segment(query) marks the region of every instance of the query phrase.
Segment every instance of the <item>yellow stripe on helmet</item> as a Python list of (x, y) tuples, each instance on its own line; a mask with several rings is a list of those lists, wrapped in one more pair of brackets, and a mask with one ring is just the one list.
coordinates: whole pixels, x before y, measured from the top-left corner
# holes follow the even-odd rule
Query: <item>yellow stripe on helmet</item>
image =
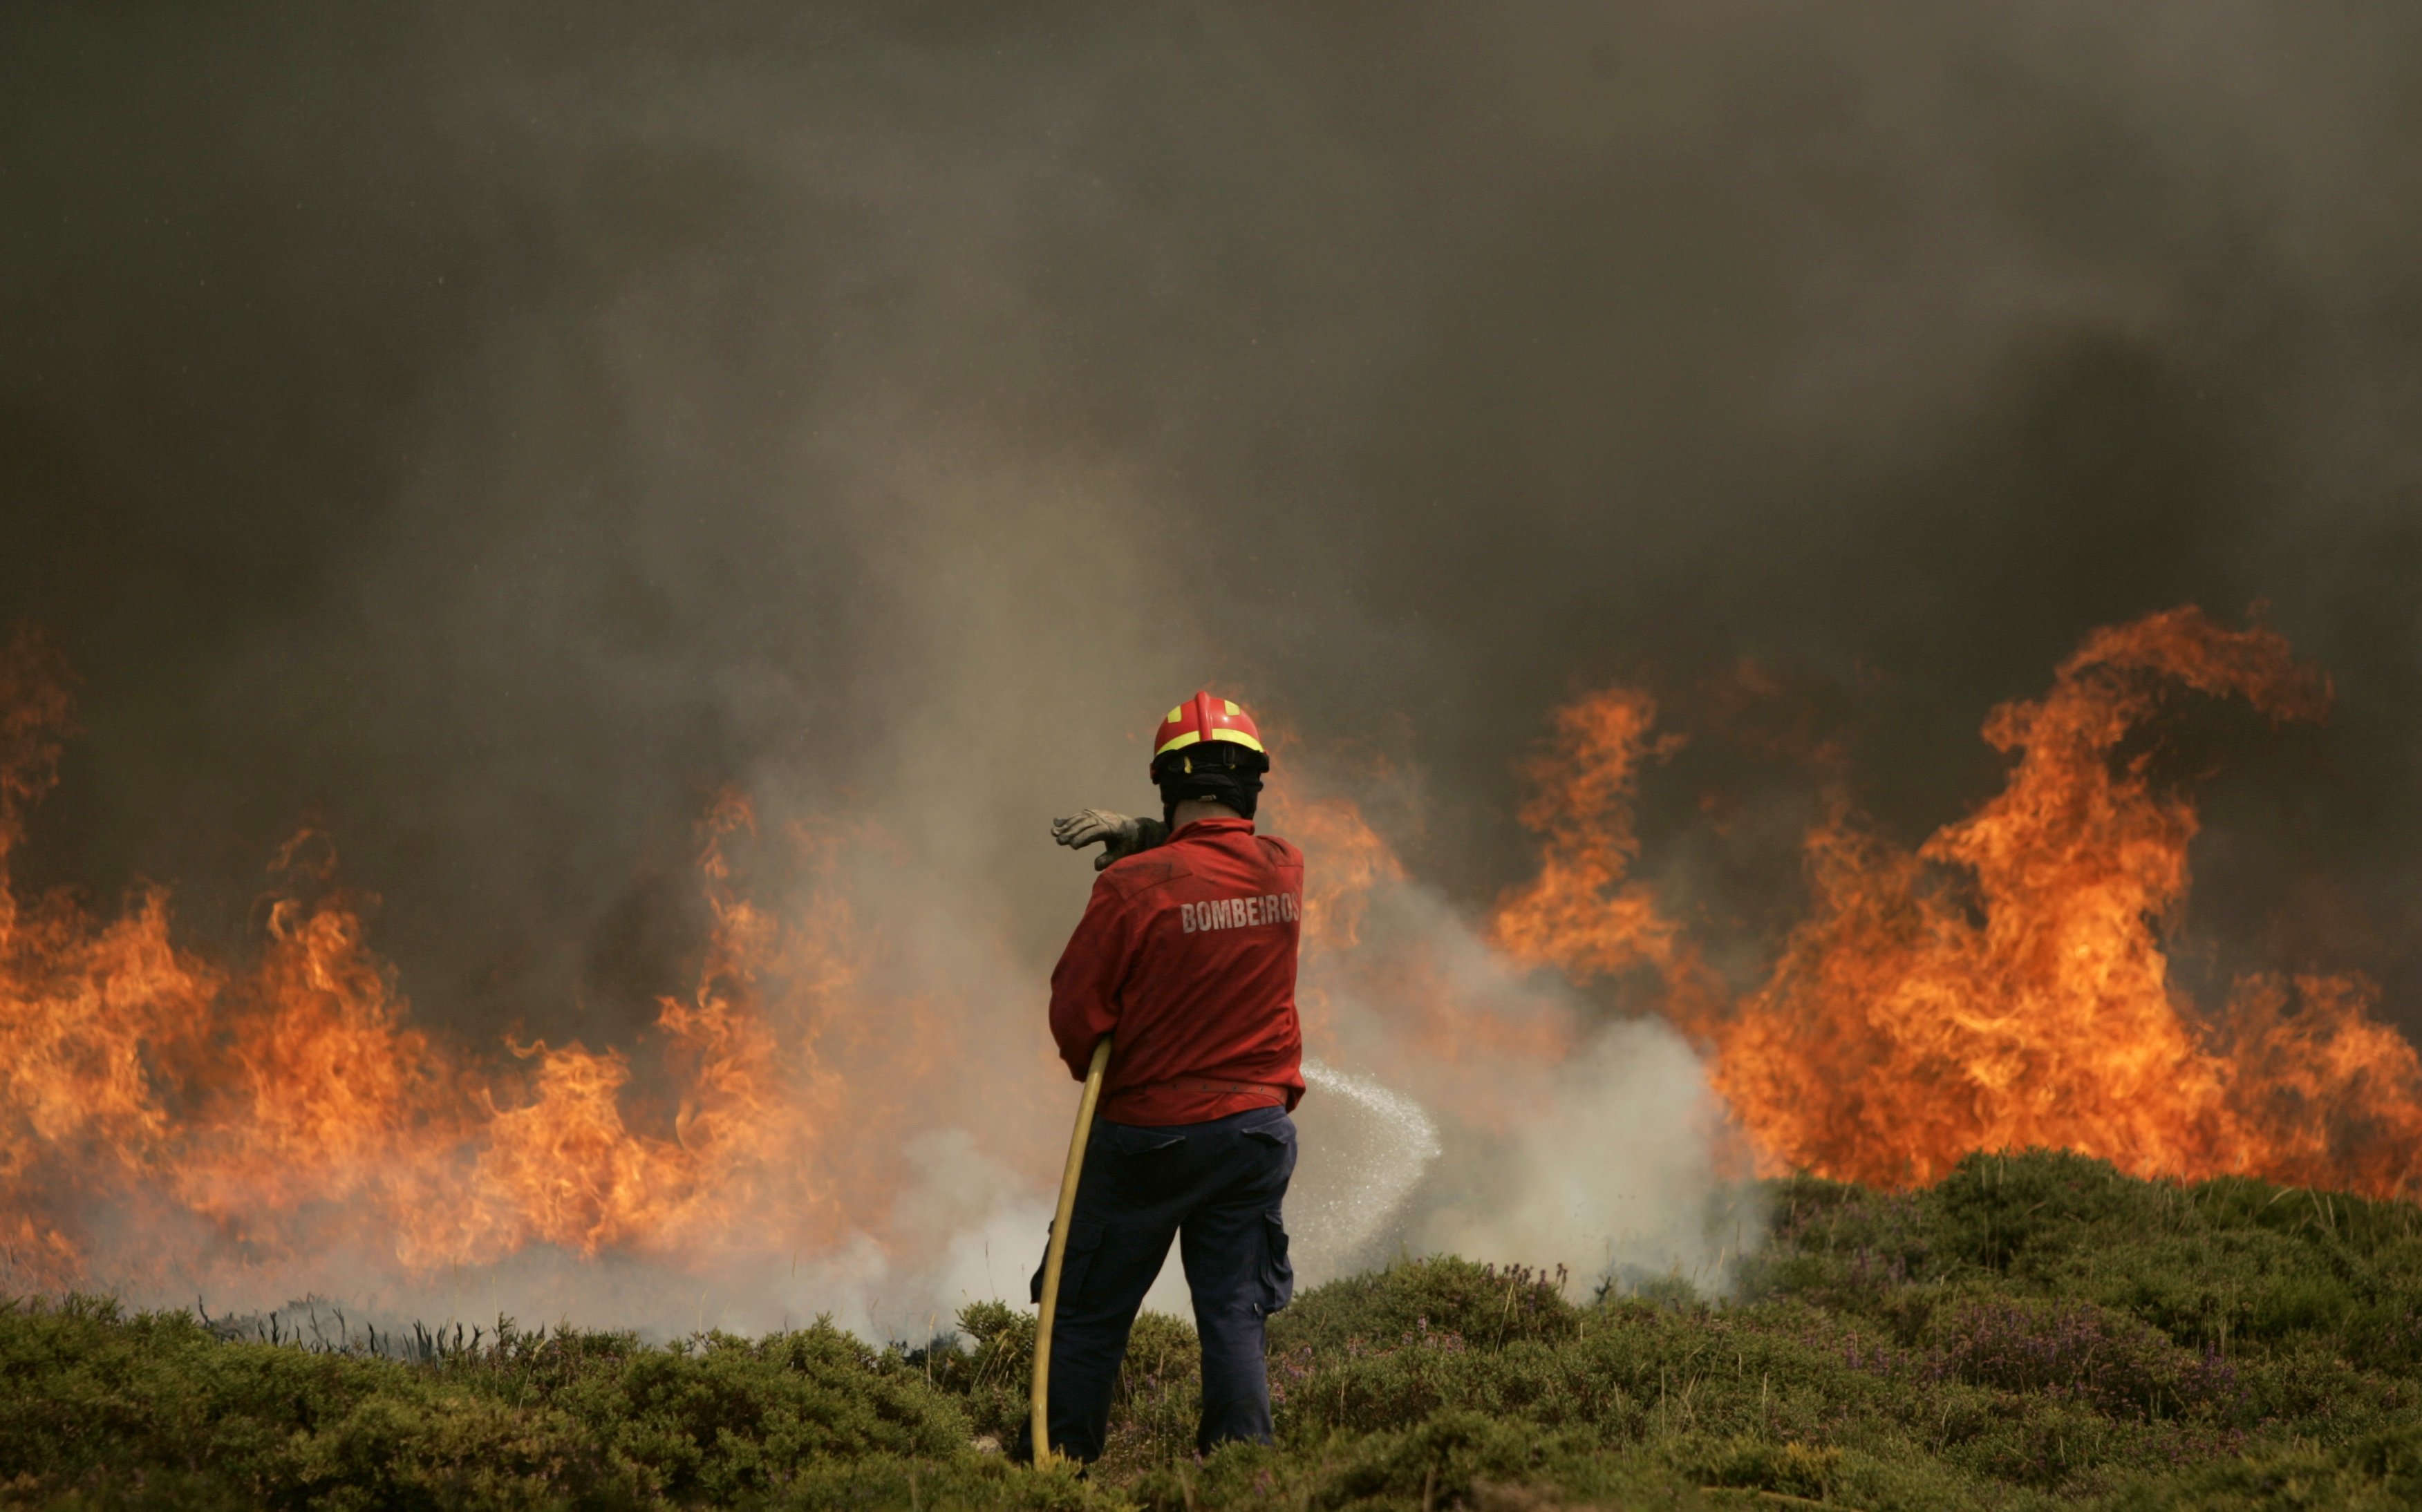
[[(1226, 728), (1214, 728), (1208, 739), (1235, 742), (1257, 752), (1266, 754), (1264, 744), (1256, 738), (1241, 731)], [(1187, 731), (1175, 736), (1156, 748), (1154, 754), (1156, 757), (1198, 742), (1205, 737), (1197, 732)]]

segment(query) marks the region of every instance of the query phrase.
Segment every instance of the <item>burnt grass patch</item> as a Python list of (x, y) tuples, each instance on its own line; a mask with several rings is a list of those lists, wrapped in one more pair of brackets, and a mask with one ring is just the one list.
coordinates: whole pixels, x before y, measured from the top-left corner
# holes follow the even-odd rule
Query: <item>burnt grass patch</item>
[(2234, 1179), (2181, 1184), (2132, 1180), (2092, 1160), (2042, 1153), (1971, 1158), (1934, 1189), (1892, 1194), (1803, 1177), (1770, 1185), (1771, 1238), (1720, 1302), (1678, 1284), (1594, 1290), (1560, 1273), (1429, 1257), (1306, 1290), (1270, 1329), (1279, 1446), (1191, 1453), (1199, 1385), (1191, 1328), (1155, 1315), (1139, 1323), (1119, 1391), (1109, 1456), (1086, 1476), (1011, 1466), (999, 1453), (1022, 1419), (1033, 1323), (999, 1303), (967, 1308), (953, 1338), (878, 1349), (826, 1325), (754, 1340), (710, 1333), (665, 1346), (613, 1333), (487, 1330), (473, 1337), (417, 1334), (401, 1350), (341, 1333), (278, 1336), (180, 1313), (133, 1314), (103, 1299), (22, 1300), (0, 1306), (0, 1506), (73, 1508), (841, 1507), (1231, 1508), (1863, 1507), (2383, 1508), (2422, 1505), (2422, 1208)]

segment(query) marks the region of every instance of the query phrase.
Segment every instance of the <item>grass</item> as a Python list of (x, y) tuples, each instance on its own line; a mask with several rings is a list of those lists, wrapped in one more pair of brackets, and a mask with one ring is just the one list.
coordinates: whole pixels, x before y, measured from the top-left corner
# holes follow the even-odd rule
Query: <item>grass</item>
[(102, 1300), (18, 1303), (0, 1313), (0, 1506), (402, 1508), (714, 1505), (1210, 1509), (1250, 1506), (1538, 1509), (1559, 1506), (1971, 1508), (2381, 1508), (2422, 1505), (2422, 1208), (2229, 1179), (2183, 1186), (2133, 1180), (2075, 1156), (1974, 1157), (1935, 1189), (1895, 1195), (1803, 1178), (1771, 1188), (1775, 1232), (1731, 1302), (1710, 1304), (1670, 1282), (1646, 1293), (1575, 1295), (1553, 1275), (1432, 1258), (1312, 1288), (1272, 1324), (1271, 1368), (1281, 1445), (1192, 1457), (1197, 1367), (1190, 1328), (1148, 1315), (1135, 1333), (1106, 1458), (1087, 1478), (1011, 1467), (994, 1450), (1021, 1418), (1032, 1322), (996, 1303), (967, 1310), (959, 1347), (876, 1350), (825, 1325), (755, 1341), (711, 1334), (666, 1347), (614, 1333), (499, 1333), (474, 1345), (418, 1340), (409, 1360), (228, 1339), (185, 1314), (128, 1315)]

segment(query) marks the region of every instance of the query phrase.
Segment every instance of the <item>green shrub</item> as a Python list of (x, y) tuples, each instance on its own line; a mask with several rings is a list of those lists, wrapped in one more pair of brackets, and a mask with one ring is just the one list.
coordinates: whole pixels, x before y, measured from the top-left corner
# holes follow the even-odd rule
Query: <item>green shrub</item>
[(634, 1468), (642, 1489), (677, 1501), (723, 1500), (780, 1487), (797, 1466), (816, 1459), (883, 1455), (946, 1457), (966, 1452), (969, 1432), (965, 1413), (896, 1356), (885, 1357), (821, 1320), (810, 1329), (754, 1342), (711, 1333), (684, 1348), (637, 1350), (569, 1378), (553, 1394), (554, 1401), (617, 1461)]
[(1579, 1311), (1564, 1298), (1562, 1279), (1518, 1266), (1502, 1270), (1449, 1255), (1401, 1262), (1380, 1271), (1334, 1281), (1307, 1292), (1270, 1320), (1270, 1339), (1275, 1352), (1305, 1347), (1320, 1349), (1413, 1347), (1493, 1349), (1518, 1341), (1569, 1338), (1576, 1333)]
[(424, 1339), (414, 1363), (224, 1339), (182, 1314), (131, 1315), (91, 1298), (0, 1307), (0, 1507), (746, 1507), (1320, 1508), (1838, 1505), (1864, 1508), (2368, 1508), (2422, 1504), (2422, 1215), (2414, 1208), (2232, 1179), (2189, 1184), (2135, 1181), (2088, 1159), (2040, 1152), (1971, 1158), (1932, 1190), (1889, 1194), (1804, 1177), (1769, 1184), (1770, 1239), (1723, 1301), (1652, 1274), (1613, 1280), (1573, 1301), (1562, 1276), (1435, 1256), (1309, 1288), (1270, 1323), (1270, 1372), (1279, 1443), (1191, 1453), (1200, 1390), (1196, 1338), (1180, 1318), (1140, 1317), (1114, 1399), (1109, 1452), (1086, 1478), (1012, 1466), (999, 1452), (1025, 1421), (1034, 1323), (1020, 1308), (984, 1302), (961, 1314), (958, 1339), (911, 1351), (872, 1349), (826, 1324), (754, 1341), (712, 1334), (668, 1346), (612, 1333), (522, 1333), (506, 1325), (475, 1347)]
[(752, 1342), (714, 1336), (669, 1348), (642, 1347), (626, 1335), (574, 1334), (417, 1366), (366, 1356), (218, 1340), (183, 1314), (121, 1315), (114, 1304), (72, 1298), (57, 1307), (18, 1305), (0, 1313), (0, 1485), (85, 1495), (102, 1504), (154, 1503), (170, 1482), (180, 1502), (209, 1501), (199, 1488), (217, 1487), (237, 1503), (274, 1507), (525, 1506), (730, 1498), (778, 1489), (812, 1461), (882, 1454), (955, 1459), (968, 1457), (966, 1414), (950, 1395), (827, 1324)]

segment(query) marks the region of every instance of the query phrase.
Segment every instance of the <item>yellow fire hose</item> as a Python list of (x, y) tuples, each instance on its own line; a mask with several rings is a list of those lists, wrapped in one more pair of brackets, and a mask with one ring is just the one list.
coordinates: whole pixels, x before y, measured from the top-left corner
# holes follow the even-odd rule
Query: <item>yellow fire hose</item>
[(1046, 1256), (1038, 1318), (1030, 1399), (1031, 1438), (1035, 1466), (1046, 1466), (1057, 1457), (1047, 1437), (1047, 1397), (1050, 1347), (1062, 1272), (1076, 1196), (1091, 1127), (1111, 1052), (1111, 1039), (1105, 1036), (1095, 1047), (1082, 1092)]

